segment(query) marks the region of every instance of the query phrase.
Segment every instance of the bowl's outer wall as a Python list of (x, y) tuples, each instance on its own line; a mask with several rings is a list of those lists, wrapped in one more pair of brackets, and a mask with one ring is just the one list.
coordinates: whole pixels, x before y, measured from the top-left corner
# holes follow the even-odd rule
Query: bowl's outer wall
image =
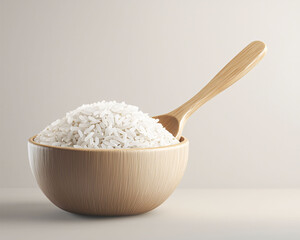
[(44, 193), (56, 206), (70, 212), (83, 214), (96, 215), (130, 215), (142, 213), (149, 211), (155, 208), (165, 201), (171, 194), (179, 183), (184, 173), (188, 159), (188, 150), (189, 144), (187, 140), (182, 143), (171, 147), (152, 149), (145, 149), (113, 151), (78, 151), (47, 147), (38, 145), (31, 142), (28, 143), (30, 166), (39, 186)]

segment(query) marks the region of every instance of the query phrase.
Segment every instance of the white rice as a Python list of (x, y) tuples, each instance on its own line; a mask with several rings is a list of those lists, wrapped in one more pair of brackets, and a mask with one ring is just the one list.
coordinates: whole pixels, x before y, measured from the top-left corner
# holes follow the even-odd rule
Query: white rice
[(55, 121), (38, 134), (34, 140), (35, 142), (48, 145), (64, 147), (103, 149), (132, 148), (144, 148), (165, 146), (179, 143), (179, 141), (159, 123), (157, 119), (153, 119), (147, 114), (142, 112), (135, 106), (125, 104), (124, 102), (120, 103), (113, 101), (107, 102), (104, 101), (82, 106), (70, 112), (66, 113), (66, 116)]

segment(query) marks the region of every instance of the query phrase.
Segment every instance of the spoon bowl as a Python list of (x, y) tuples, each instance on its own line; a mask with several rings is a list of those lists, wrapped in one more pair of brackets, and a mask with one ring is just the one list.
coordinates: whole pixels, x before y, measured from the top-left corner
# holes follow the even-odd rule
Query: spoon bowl
[(165, 114), (166, 115), (162, 115), (153, 117), (153, 118), (158, 119), (159, 119), (159, 123), (160, 123), (174, 136), (181, 135), (181, 133), (179, 133), (180, 129), (184, 128), (179, 125), (182, 124), (182, 121), (179, 121), (176, 117), (171, 115)]

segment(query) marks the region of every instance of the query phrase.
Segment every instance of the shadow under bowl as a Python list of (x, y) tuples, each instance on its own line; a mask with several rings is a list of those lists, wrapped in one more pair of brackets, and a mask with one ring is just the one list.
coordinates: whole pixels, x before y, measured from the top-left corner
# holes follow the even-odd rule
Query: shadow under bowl
[(161, 205), (173, 192), (183, 176), (187, 164), (189, 143), (187, 139), (182, 137), (179, 144), (162, 147), (152, 148), (118, 149), (85, 149), (67, 148), (44, 145), (34, 142), (34, 137), (29, 139), (28, 146), (28, 150), (30, 165), (34, 176), (39, 186), (50, 201), (60, 208), (69, 212), (88, 215), (118, 216), (119, 215), (134, 215), (147, 212)]

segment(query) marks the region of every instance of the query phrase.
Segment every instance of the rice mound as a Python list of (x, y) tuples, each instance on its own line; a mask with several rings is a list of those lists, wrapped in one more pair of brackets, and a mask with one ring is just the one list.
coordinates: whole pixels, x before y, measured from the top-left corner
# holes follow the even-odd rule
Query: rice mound
[(74, 110), (69, 112), (61, 119), (56, 120), (42, 131), (35, 137), (34, 141), (41, 144), (64, 147), (103, 149), (134, 148), (144, 148), (165, 146), (179, 143), (179, 141), (159, 123), (157, 119), (153, 119), (147, 114), (142, 112), (136, 106), (128, 105), (123, 102), (118, 104), (116, 101), (103, 101), (91, 104), (83, 105)]

